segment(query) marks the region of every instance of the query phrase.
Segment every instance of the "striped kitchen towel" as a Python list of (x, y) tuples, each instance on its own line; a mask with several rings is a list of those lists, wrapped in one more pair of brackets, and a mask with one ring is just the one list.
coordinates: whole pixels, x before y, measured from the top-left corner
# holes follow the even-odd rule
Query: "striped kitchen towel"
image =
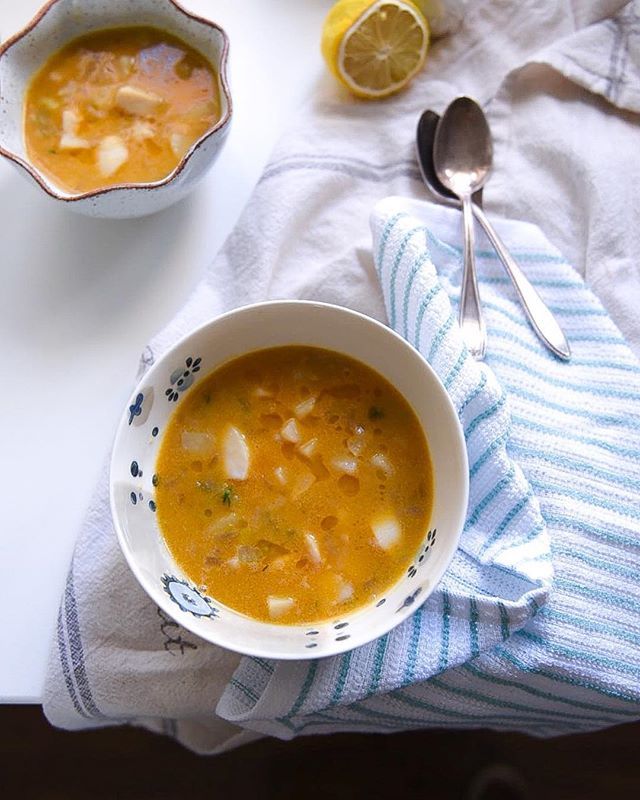
[(491, 251), (479, 251), (480, 288), (489, 336), (487, 363), (478, 365), (466, 351), (456, 322), (461, 273), (460, 212), (392, 197), (379, 204), (373, 216), (374, 255), (390, 325), (417, 347), (438, 373), (458, 409), (468, 447), (470, 470), (470, 504), (461, 546), (440, 586), (410, 620), (378, 641), (347, 654), (318, 662), (274, 663), (244, 658), (217, 709), (226, 720), (286, 739), (297, 734), (346, 730), (401, 730), (428, 725), (509, 729), (545, 735), (591, 729), (640, 716), (640, 507), (640, 366), (596, 297), (535, 226), (503, 221), (500, 232), (568, 333), (574, 353), (571, 363), (563, 363), (544, 350), (525, 320), (513, 290)]

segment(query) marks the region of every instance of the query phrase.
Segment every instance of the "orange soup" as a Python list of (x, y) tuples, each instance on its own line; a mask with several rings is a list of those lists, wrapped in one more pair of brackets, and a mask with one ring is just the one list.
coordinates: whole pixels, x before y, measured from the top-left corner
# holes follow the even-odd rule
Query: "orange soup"
[(97, 31), (75, 39), (51, 57), (32, 79), (25, 96), (24, 132), (28, 156), (36, 166), (62, 188), (72, 192), (84, 192), (117, 184), (157, 181), (169, 175), (192, 145), (220, 118), (220, 102), (217, 75), (209, 62), (195, 50), (171, 34), (149, 27), (134, 27)]
[(253, 618), (280, 623), (313, 622), (340, 615), (381, 596), (403, 574), (423, 540), (431, 515), (433, 488), (431, 461), (422, 428), (407, 401), (382, 377), (364, 364), (334, 352), (310, 347), (292, 346), (260, 350), (227, 363), (199, 382), (181, 402), (171, 419), (160, 447), (154, 478), (159, 525), (173, 557), (193, 582), (217, 600)]

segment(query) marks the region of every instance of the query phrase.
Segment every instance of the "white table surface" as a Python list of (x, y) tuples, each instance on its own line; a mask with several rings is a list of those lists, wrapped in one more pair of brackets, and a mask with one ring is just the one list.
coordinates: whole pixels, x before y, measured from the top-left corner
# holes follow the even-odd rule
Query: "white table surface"
[[(235, 107), (231, 132), (221, 155), (202, 185), (182, 203), (157, 215), (136, 221), (92, 221), (55, 205), (26, 182), (7, 162), (0, 163), (0, 354), (3, 376), (0, 397), (0, 479), (3, 519), (0, 529), (0, 702), (39, 702), (61, 593), (79, 526), (131, 386), (143, 345), (177, 311), (216, 254), (239, 216), (281, 131), (324, 73), (319, 52), (320, 23), (333, 0), (181, 0), (186, 8), (221, 23), (231, 38), (229, 78)], [(40, 0), (0, 0), (0, 29), (3, 39), (20, 29), (41, 5)]]

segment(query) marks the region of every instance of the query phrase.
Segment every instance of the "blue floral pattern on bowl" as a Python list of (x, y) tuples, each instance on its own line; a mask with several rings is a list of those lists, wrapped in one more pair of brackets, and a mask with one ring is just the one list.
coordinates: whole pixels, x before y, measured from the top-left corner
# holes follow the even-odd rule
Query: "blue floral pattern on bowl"
[(189, 388), (193, 384), (195, 376), (194, 374), (201, 370), (201, 357), (194, 358), (190, 356), (185, 361), (185, 366), (181, 366), (173, 370), (169, 379), (170, 385), (165, 391), (165, 395), (169, 402), (176, 402), (181, 394)]
[(144, 398), (144, 396), (141, 392), (136, 395), (134, 402), (129, 406), (129, 420), (128, 424), (131, 425), (136, 417), (141, 416)]
[(161, 579), (165, 591), (169, 596), (182, 610), (190, 613), (197, 617), (208, 617), (215, 618), (218, 613), (218, 609), (212, 605), (210, 599), (205, 596), (186, 582), (168, 574), (164, 574)]

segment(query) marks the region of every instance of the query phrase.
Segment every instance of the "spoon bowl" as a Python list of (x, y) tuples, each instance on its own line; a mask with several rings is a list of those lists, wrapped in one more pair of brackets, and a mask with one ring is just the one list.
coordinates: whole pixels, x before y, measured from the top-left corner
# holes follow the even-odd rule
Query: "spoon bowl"
[(458, 197), (475, 192), (482, 187), (488, 178), (491, 170), (493, 157), (492, 139), (486, 118), (482, 109), (475, 101), (468, 97), (460, 97), (453, 101), (446, 110), (436, 129), (433, 154), (437, 177), (443, 185)]
[[(435, 136), (440, 117), (436, 112), (428, 109), (422, 113), (417, 126), (416, 145), (419, 166), (423, 181), (434, 197), (451, 206), (460, 207), (460, 202), (456, 195), (441, 183), (436, 173), (433, 153)], [(482, 188), (472, 195), (475, 203), (482, 205)]]

